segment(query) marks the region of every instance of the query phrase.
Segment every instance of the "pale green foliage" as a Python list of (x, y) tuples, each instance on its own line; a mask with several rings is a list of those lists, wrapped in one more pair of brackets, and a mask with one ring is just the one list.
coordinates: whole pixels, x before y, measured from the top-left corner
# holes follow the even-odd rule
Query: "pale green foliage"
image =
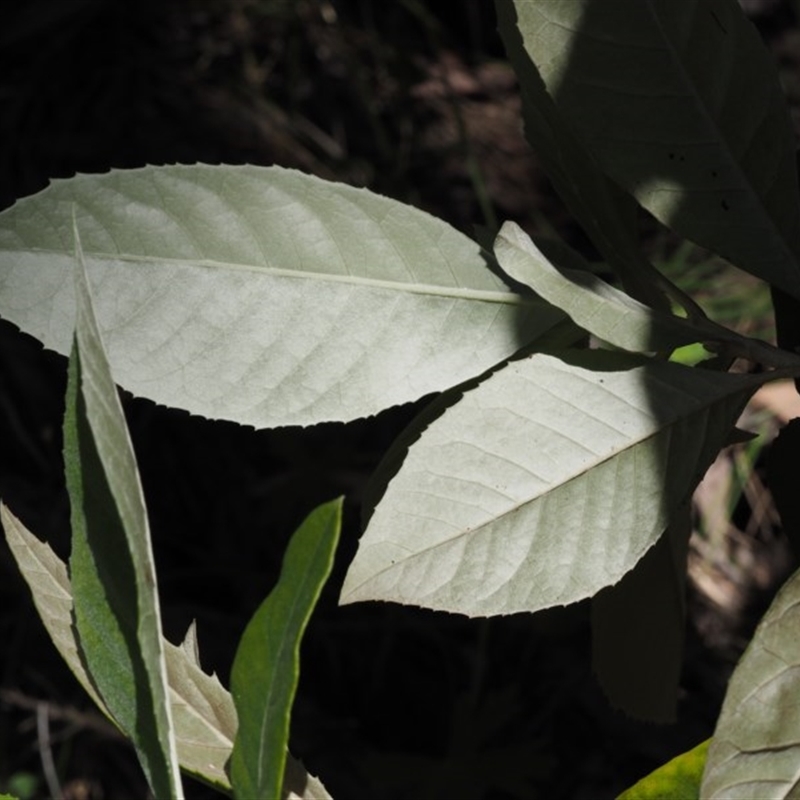
[(778, 800), (796, 797), (800, 788), (800, 718), (798, 696), (800, 689), (800, 640), (797, 634), (800, 621), (800, 572), (794, 574), (780, 591), (758, 628), (730, 683), (708, 755), (702, 786), (702, 798), (760, 798)]
[[(652, 268), (637, 245), (637, 203), (667, 226), (800, 299), (800, 207), (788, 115), (769, 58), (733, 0), (497, 0), (501, 33), (521, 83), (526, 132), (559, 191), (625, 291), (598, 280), (567, 247), (540, 246), (509, 223), (496, 239), (496, 259), (520, 291), (509, 289), (493, 256), (440, 220), (392, 200), (276, 167), (158, 167), (61, 181), (0, 215), (0, 313), (60, 353), (68, 352), (78, 317), (67, 431), (67, 463), (76, 532), (72, 586), (55, 556), (2, 509), (5, 532), (56, 646), (94, 698), (136, 740), (150, 777), (175, 771), (171, 727), (181, 767), (229, 789), (225, 765), (236, 736), (234, 776), (241, 792), (277, 792), (297, 664), (295, 647), (323, 579), (316, 573), (294, 625), (272, 650), (253, 631), (269, 621), (269, 598), (243, 640), (233, 676), (239, 709), (252, 714), (239, 729), (230, 697), (215, 678), (203, 674), (191, 635), (180, 649), (161, 642), (144, 506), (111, 375), (130, 391), (191, 412), (263, 427), (354, 419), (433, 392), (443, 392), (398, 439), (369, 490), (369, 523), (342, 589), (342, 602), (393, 601), (477, 616), (532, 611), (593, 597), (596, 671), (613, 702), (640, 716), (665, 719), (673, 714), (683, 629), (683, 588), (690, 496), (754, 389), (777, 375), (800, 375), (799, 355), (723, 330)], [(711, 748), (703, 790), (711, 796), (796, 795), (800, 725), (794, 712), (800, 666), (794, 634), (795, 577), (775, 603), (736, 674)], [(96, 578), (109, 546), (89, 535), (97, 502), (128, 558), (112, 566), (119, 598)], [(701, 342), (720, 355), (695, 369), (666, 360), (673, 348)], [(328, 794), (289, 759), (285, 782), (307, 798)], [(72, 277), (73, 247), (79, 231), (89, 282), (79, 282), (77, 316)], [(140, 699), (154, 714), (150, 733), (137, 740), (129, 712)], [(747, 375), (724, 372), (732, 355), (744, 355), (767, 369)], [(253, 676), (260, 662), (274, 658), (285, 670), (263, 688)], [(580, 348), (581, 329), (626, 352)], [(305, 557), (290, 549), (291, 572), (301, 574)], [(700, 756), (695, 753), (688, 778), (694, 788)], [(73, 591), (80, 642), (71, 626)], [(684, 306), (686, 318), (672, 315), (672, 303)], [(296, 657), (279, 657), (284, 643)]]
[(355, 419), (448, 387), (479, 374), (547, 330), (562, 317), (551, 306), (514, 294), (487, 269), (487, 257), (474, 242), (445, 223), (421, 211), (373, 193), (279, 168), (195, 165), (147, 168), (58, 181), (0, 215), (0, 314), (60, 353), (69, 352), (75, 316), (71, 273), (74, 213), (83, 245), (100, 327), (117, 382), (134, 394), (211, 418), (223, 418), (260, 427)]
[(760, 377), (694, 371), (679, 365), (601, 351), (572, 351), (551, 355), (539, 354), (512, 363), (490, 376), (429, 426), (414, 445), (376, 509), (345, 580), (341, 600), (385, 599), (479, 616), (530, 611), (578, 601), (619, 580), (662, 535), (677, 507), (684, 503), (720, 447)]
[[(583, 270), (558, 267), (548, 261), (544, 254), (519, 226), (510, 221), (502, 226), (495, 243), (495, 254), (501, 267), (512, 278), (531, 287), (541, 297), (565, 311), (575, 323), (605, 342), (632, 352), (667, 351), (696, 342), (709, 333), (689, 321), (666, 313), (657, 312), (592, 274), (586, 263)], [(573, 260), (579, 260), (578, 254), (574, 254)]]

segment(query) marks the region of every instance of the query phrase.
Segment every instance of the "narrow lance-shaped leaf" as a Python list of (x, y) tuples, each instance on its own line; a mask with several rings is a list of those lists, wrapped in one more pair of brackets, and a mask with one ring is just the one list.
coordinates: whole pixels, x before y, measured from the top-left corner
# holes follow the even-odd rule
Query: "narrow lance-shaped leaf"
[(499, 369), (431, 424), (410, 448), (406, 460), (376, 508), (345, 579), (341, 601), (386, 600), (480, 616), (530, 611), (580, 600), (621, 579), (665, 531), (676, 510), (686, 500), (729, 433), (744, 404), (763, 377), (715, 373), (618, 353), (587, 351), (535, 355)]
[(300, 641), (323, 586), (330, 572), (341, 525), (342, 500), (336, 500), (318, 507), (303, 523), (293, 536), (287, 549), (279, 581), (251, 619), (239, 643), (231, 674), (232, 691), (239, 718), (239, 725), (231, 759), (231, 779), (237, 799), (281, 797), (288, 740), (291, 709), (299, 677)]
[(800, 212), (795, 161), (795, 146), (785, 100), (773, 64), (757, 33), (734, 0), (613, 0), (515, 0), (519, 32), (557, 107), (603, 170), (665, 225), (795, 296), (800, 298)]
[(70, 363), (64, 431), (65, 468), (71, 504), (72, 544), (70, 568), (74, 597), (74, 613), (82, 657), (92, 681), (111, 715), (133, 742), (149, 783), (157, 797), (176, 798), (182, 795), (162, 643), (155, 571), (145, 506), (135, 460), (117, 390), (110, 373), (94, 316), (76, 227), (76, 267), (74, 271), (77, 300), (75, 344)]
[[(229, 759), (238, 722), (232, 698), (216, 677), (203, 672), (189, 648), (176, 646), (163, 640), (179, 760), (182, 769), (227, 794), (232, 790), (224, 768)], [(78, 649), (73, 623), (72, 604), (72, 589), (65, 564), (54, 554), (51, 548), (36, 537), (0, 502), (0, 519), (8, 544), (23, 577), (30, 588), (36, 608), (51, 639), (72, 672), (103, 713), (111, 716), (96, 691), (84, 668)], [(307, 774), (299, 762), (287, 755), (285, 795), (289, 800), (329, 800), (330, 796), (318, 779)]]
[(558, 311), (536, 299), (517, 296), (486, 267), (492, 259), (474, 242), (440, 220), (414, 208), (373, 193), (276, 167), (194, 165), (155, 167), (61, 180), (0, 214), (0, 314), (60, 353), (68, 352), (75, 318), (71, 278), (73, 208), (77, 213), (98, 320), (117, 382), (133, 393), (210, 418), (223, 418), (260, 427), (354, 419), (459, 384), (506, 358), (563, 317)]
[(782, 588), (768, 610), (731, 678), (709, 751), (702, 783), (701, 797), (711, 800), (718, 798), (760, 798), (774, 800), (797, 797), (800, 789), (800, 639), (797, 634), (800, 623), (800, 572), (796, 572)]

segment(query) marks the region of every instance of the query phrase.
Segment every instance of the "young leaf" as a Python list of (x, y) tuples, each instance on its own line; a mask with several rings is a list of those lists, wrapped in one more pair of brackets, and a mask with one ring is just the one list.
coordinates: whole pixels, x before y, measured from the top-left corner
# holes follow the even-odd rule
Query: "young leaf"
[(155, 167), (54, 181), (47, 189), (0, 214), (0, 314), (60, 353), (68, 352), (75, 318), (71, 284), (72, 214), (76, 207), (99, 324), (117, 382), (133, 393), (210, 418), (223, 418), (260, 427), (354, 419), (456, 385), (506, 358), (562, 318), (560, 313), (535, 298), (516, 296), (486, 267), (490, 259), (478, 245), (440, 220), (414, 208), (373, 193), (276, 167), (194, 165)]
[(800, 690), (800, 650), (797, 632), (800, 621), (800, 570), (790, 578), (773, 601), (731, 678), (709, 751), (701, 791), (702, 798), (795, 798), (800, 788), (800, 722), (797, 697)]
[[(163, 640), (170, 688), (170, 696), (179, 761), (182, 769), (222, 791), (229, 792), (231, 788), (224, 767), (229, 759), (237, 726), (236, 712), (230, 695), (215, 676), (204, 673), (185, 649)], [(27, 530), (1, 502), (0, 519), (8, 544), (20, 570), (30, 589), (38, 612), (53, 642), (70, 669), (104, 714), (111, 716), (97, 694), (84, 668), (75, 638), (72, 613), (72, 591), (65, 565), (48, 546)], [(286, 787), (288, 800), (320, 800), (330, 797), (318, 779), (308, 775), (299, 762), (287, 756)]]
[(651, 0), (573, 0), (516, 0), (517, 24), (525, 48), (537, 66), (555, 105), (603, 170), (665, 225), (795, 296), (800, 298), (800, 208), (795, 163), (795, 146), (785, 100), (772, 63), (757, 34), (734, 0), (674, 0), (668, 4)]
[(281, 798), (289, 730), (290, 714), (299, 676), (299, 655), (301, 638), (331, 568), (341, 525), (342, 500), (336, 500), (321, 506), (310, 514), (293, 536), (286, 552), (279, 581), (248, 624), (239, 644), (232, 668), (231, 687), (239, 718), (239, 725), (231, 758), (230, 776), (237, 798)]
[(706, 740), (691, 750), (676, 757), (641, 780), (620, 795), (616, 800), (667, 800), (671, 799), (690, 800), (699, 800), (701, 779), (710, 741)]
[(64, 455), (72, 525), (71, 579), (74, 593), (74, 613), (82, 657), (92, 681), (109, 712), (135, 746), (147, 779), (157, 797), (183, 797), (167, 685), (155, 573), (145, 506), (135, 460), (119, 398), (107, 362), (94, 315), (76, 228), (77, 253), (75, 275), (77, 306), (75, 344), (70, 363), (64, 431)]
[(636, 718), (660, 722), (674, 722), (676, 717), (677, 693), (682, 664), (686, 605), (685, 588), (688, 546), (691, 529), (689, 505), (677, 511), (674, 520), (657, 542), (619, 583), (604, 589), (592, 598), (592, 659), (594, 669), (604, 691), (612, 704)]
[(537, 354), (499, 369), (431, 424), (410, 448), (406, 460), (377, 507), (345, 579), (341, 601), (387, 600), (478, 616), (530, 611), (581, 600), (620, 580), (661, 536), (716, 454), (749, 397), (763, 377), (710, 372), (619, 353), (594, 351)]

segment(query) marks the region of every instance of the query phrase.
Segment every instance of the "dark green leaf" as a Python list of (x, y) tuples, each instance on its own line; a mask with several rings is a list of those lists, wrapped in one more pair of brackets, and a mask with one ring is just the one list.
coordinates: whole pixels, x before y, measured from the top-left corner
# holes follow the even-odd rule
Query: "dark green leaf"
[(239, 643), (231, 674), (231, 688), (239, 719), (239, 725), (231, 758), (230, 775), (236, 798), (281, 798), (287, 749), (291, 708), (299, 676), (299, 654), (301, 638), (331, 568), (341, 525), (342, 501), (336, 500), (318, 507), (294, 534), (286, 552), (279, 582), (252, 617)]
[(683, 513), (676, 511), (675, 520), (654, 546), (619, 583), (603, 590), (592, 599), (592, 627), (593, 667), (611, 703), (633, 717), (662, 722), (673, 722), (676, 716), (677, 693), (682, 664), (686, 609), (685, 590), (688, 546), (691, 524), (688, 508)]

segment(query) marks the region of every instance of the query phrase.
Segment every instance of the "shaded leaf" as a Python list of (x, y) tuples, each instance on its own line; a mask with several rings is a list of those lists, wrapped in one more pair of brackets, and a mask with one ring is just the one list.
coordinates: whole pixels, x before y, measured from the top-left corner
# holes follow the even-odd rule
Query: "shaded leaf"
[(619, 796), (617, 800), (700, 800), (700, 783), (710, 741), (706, 740), (695, 748), (676, 757), (638, 782)]
[(766, 464), (768, 486), (781, 520), (783, 532), (792, 547), (796, 558), (800, 558), (800, 495), (798, 481), (798, 467), (800, 463), (800, 417), (791, 420), (781, 429), (769, 448)]
[(373, 599), (394, 601), (478, 616), (530, 611), (580, 600), (620, 580), (658, 539), (715, 456), (747, 400), (763, 377), (710, 372), (607, 351), (566, 352), (559, 357), (539, 353), (498, 370), (430, 425), (409, 450), (407, 458), (373, 514), (342, 588), (342, 603)]
[(653, 307), (668, 311), (670, 306), (656, 288), (656, 272), (642, 256), (635, 225), (630, 219), (624, 197), (617, 187), (613, 186), (596, 162), (581, 144), (565, 118), (548, 94), (537, 67), (531, 59), (518, 26), (517, 14), (521, 5), (513, 0), (495, 0), (499, 31), (509, 58), (519, 81), (522, 98), (526, 137), (565, 204), (611, 267), (619, 274), (626, 289), (631, 295)]
[(796, 572), (781, 589), (763, 619), (731, 678), (709, 752), (702, 784), (702, 798), (795, 798), (800, 790), (800, 641), (797, 633), (800, 622), (800, 572)]
[[(204, 673), (184, 649), (163, 641), (165, 652), (179, 761), (182, 769), (223, 791), (231, 789), (224, 766), (229, 759), (237, 726), (236, 712), (230, 695), (215, 676)], [(53, 553), (52, 549), (29, 532), (1, 502), (0, 519), (7, 541), (19, 568), (30, 589), (38, 612), (53, 642), (70, 669), (101, 711), (110, 716), (87, 675), (77, 649), (72, 620), (72, 592), (65, 564)], [(284, 796), (290, 799), (320, 800), (330, 797), (318, 779), (308, 775), (299, 762), (288, 755)]]
[(339, 498), (314, 510), (293, 535), (285, 555), (279, 581), (248, 624), (238, 646), (231, 673), (231, 688), (239, 719), (239, 725), (231, 758), (230, 775), (237, 799), (281, 797), (288, 741), (291, 709), (299, 677), (300, 659), (300, 643), (308, 621), (332, 566), (341, 526), (342, 502)]
[(75, 272), (77, 307), (75, 344), (70, 363), (64, 431), (64, 459), (71, 508), (72, 540), (70, 567), (75, 617), (81, 656), (94, 685), (111, 715), (133, 743), (149, 783), (157, 797), (183, 797), (168, 692), (154, 564), (146, 511), (136, 463), (119, 397), (108, 366), (94, 315), (76, 230), (77, 261)]
[(657, 542), (619, 583), (604, 589), (592, 598), (592, 657), (594, 670), (609, 701), (632, 717), (659, 722), (674, 722), (676, 718), (678, 688), (683, 659), (686, 607), (685, 592), (688, 546), (691, 529), (689, 505), (685, 509), (676, 511), (674, 520)]
[(475, 243), (445, 223), (421, 211), (373, 193), (276, 167), (194, 165), (155, 167), (54, 181), (47, 189), (0, 214), (0, 314), (60, 353), (68, 352), (74, 323), (74, 303), (71, 283), (72, 215), (75, 207), (99, 322), (117, 382), (137, 395), (212, 418), (224, 418), (261, 427), (352, 419), (453, 386), (488, 369), (546, 330), (563, 315), (540, 301), (515, 295), (486, 266), (492, 260)]
[(800, 296), (800, 211), (795, 164), (795, 146), (786, 104), (771, 58), (735, 0), (673, 0), (669, 2), (649, 0), (515, 0), (519, 30), (525, 45), (559, 111), (610, 178), (635, 196), (655, 217), (681, 234), (795, 296)]

